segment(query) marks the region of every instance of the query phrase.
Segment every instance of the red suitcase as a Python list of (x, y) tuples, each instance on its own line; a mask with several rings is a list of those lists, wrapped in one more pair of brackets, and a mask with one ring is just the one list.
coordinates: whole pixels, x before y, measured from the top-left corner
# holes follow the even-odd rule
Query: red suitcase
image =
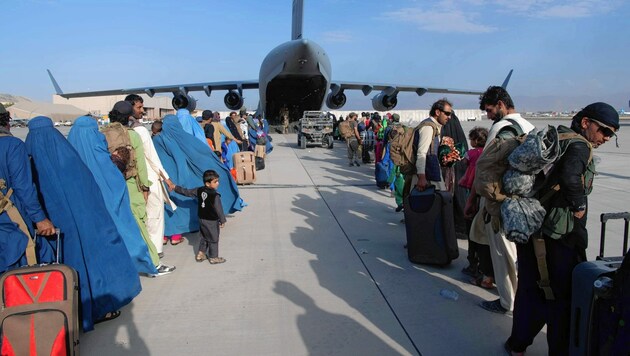
[(78, 280), (76, 271), (70, 267), (59, 263), (59, 246), (60, 234), (57, 229), (57, 262), (49, 265), (38, 265), (19, 268), (5, 272), (0, 278), (1, 296), (0, 325), (0, 355), (78, 355), (79, 335), (78, 312)]

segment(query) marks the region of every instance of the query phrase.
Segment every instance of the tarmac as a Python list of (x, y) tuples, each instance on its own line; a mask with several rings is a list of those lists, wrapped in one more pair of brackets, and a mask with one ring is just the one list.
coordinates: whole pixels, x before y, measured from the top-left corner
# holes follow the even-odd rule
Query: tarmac
[[(163, 262), (177, 266), (175, 273), (155, 278), (142, 278), (143, 292), (124, 308), (119, 318), (97, 325), (94, 331), (81, 335), (80, 350), (84, 355), (181, 355), (185, 354), (266, 355), (504, 355), (503, 344), (511, 332), (512, 317), (487, 312), (478, 306), (479, 302), (498, 298), (496, 290), (485, 290), (471, 284), (460, 270), (467, 265), (467, 240), (459, 240), (460, 257), (445, 268), (411, 264), (403, 247), (406, 242), (403, 214), (393, 211), (396, 205), (388, 190), (377, 189), (374, 179), (374, 164), (348, 167), (345, 143), (336, 141), (332, 150), (318, 147), (298, 148), (295, 134), (272, 134), (274, 150), (266, 159), (266, 168), (258, 173), (256, 184), (239, 187), (241, 196), (249, 206), (230, 216), (221, 234), (220, 253), (228, 262), (217, 266), (194, 261), (199, 237), (197, 233), (185, 234), (186, 242), (177, 246), (165, 245)], [(599, 252), (600, 213), (627, 211), (630, 187), (628, 160), (630, 141), (623, 136), (627, 126), (623, 123), (617, 149), (613, 140), (595, 151), (599, 172), (589, 199), (589, 260)], [(612, 220), (607, 226), (606, 256), (621, 256), (623, 224)], [(546, 334), (544, 328), (527, 351), (528, 355), (547, 355)], [(490, 121), (462, 122), (465, 133), (474, 126), (490, 126)], [(439, 294), (442, 289), (454, 290), (460, 297), (456, 300), (446, 299)], [(27, 129), (13, 129), (15, 135), (24, 139)], [(538, 128), (558, 121), (534, 121)]]

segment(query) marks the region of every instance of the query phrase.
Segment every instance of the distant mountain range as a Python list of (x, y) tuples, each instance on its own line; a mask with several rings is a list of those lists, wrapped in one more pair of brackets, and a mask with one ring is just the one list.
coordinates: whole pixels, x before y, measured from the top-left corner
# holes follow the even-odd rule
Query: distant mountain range
[(22, 96), (16, 96), (9, 94), (4, 93), (0, 93), (0, 102), (3, 103), (15, 103), (19, 101), (31, 101), (30, 99)]

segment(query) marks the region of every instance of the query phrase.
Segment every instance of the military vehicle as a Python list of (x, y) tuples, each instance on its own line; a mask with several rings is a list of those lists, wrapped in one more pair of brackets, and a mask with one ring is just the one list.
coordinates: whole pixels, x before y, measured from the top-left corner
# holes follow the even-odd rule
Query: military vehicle
[(309, 145), (319, 145), (332, 149), (333, 147), (333, 117), (322, 111), (305, 111), (302, 118), (299, 121), (297, 129), (297, 142), (298, 146), (304, 149)]

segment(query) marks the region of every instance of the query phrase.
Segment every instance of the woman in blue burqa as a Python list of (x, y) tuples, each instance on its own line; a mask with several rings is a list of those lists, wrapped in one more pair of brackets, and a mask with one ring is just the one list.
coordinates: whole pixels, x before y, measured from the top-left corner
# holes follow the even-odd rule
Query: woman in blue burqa
[(42, 204), (49, 217), (62, 232), (62, 252), (63, 262), (76, 270), (79, 277), (82, 325), (85, 332), (93, 330), (95, 322), (119, 315), (119, 309), (130, 302), (141, 291), (141, 287), (138, 274), (121, 237), (107, 210), (100, 190), (92, 174), (71, 145), (53, 126), (51, 119), (39, 116), (29, 121), (29, 131), (25, 143), (34, 165), (34, 175), (42, 200)]
[[(197, 140), (183, 130), (178, 118), (173, 115), (167, 115), (164, 119), (161, 133), (153, 137), (153, 141), (160, 160), (171, 178), (181, 186), (190, 189), (203, 185), (203, 172), (207, 170), (215, 170), (219, 175), (220, 184), (218, 191), (221, 195), (221, 201), (225, 214), (239, 211), (246, 205), (240, 197), (237, 186), (228, 169), (210, 149), (207, 143)], [(171, 191), (169, 195), (178, 208), (174, 211), (166, 210), (165, 232), (167, 236), (199, 230), (196, 199), (186, 197)]]
[(94, 177), (100, 189), (107, 209), (135, 265), (137, 272), (153, 275), (158, 273), (152, 261), (147, 246), (142, 237), (141, 232), (130, 208), (130, 200), (125, 179), (120, 171), (111, 160), (105, 136), (98, 129), (98, 125), (95, 119), (87, 116), (77, 118), (69, 132), (68, 139)]
[(194, 117), (190, 113), (187, 109), (178, 109), (176, 113), (180, 124), (183, 130), (188, 133), (194, 136), (202, 142), (207, 143), (204, 131)]

